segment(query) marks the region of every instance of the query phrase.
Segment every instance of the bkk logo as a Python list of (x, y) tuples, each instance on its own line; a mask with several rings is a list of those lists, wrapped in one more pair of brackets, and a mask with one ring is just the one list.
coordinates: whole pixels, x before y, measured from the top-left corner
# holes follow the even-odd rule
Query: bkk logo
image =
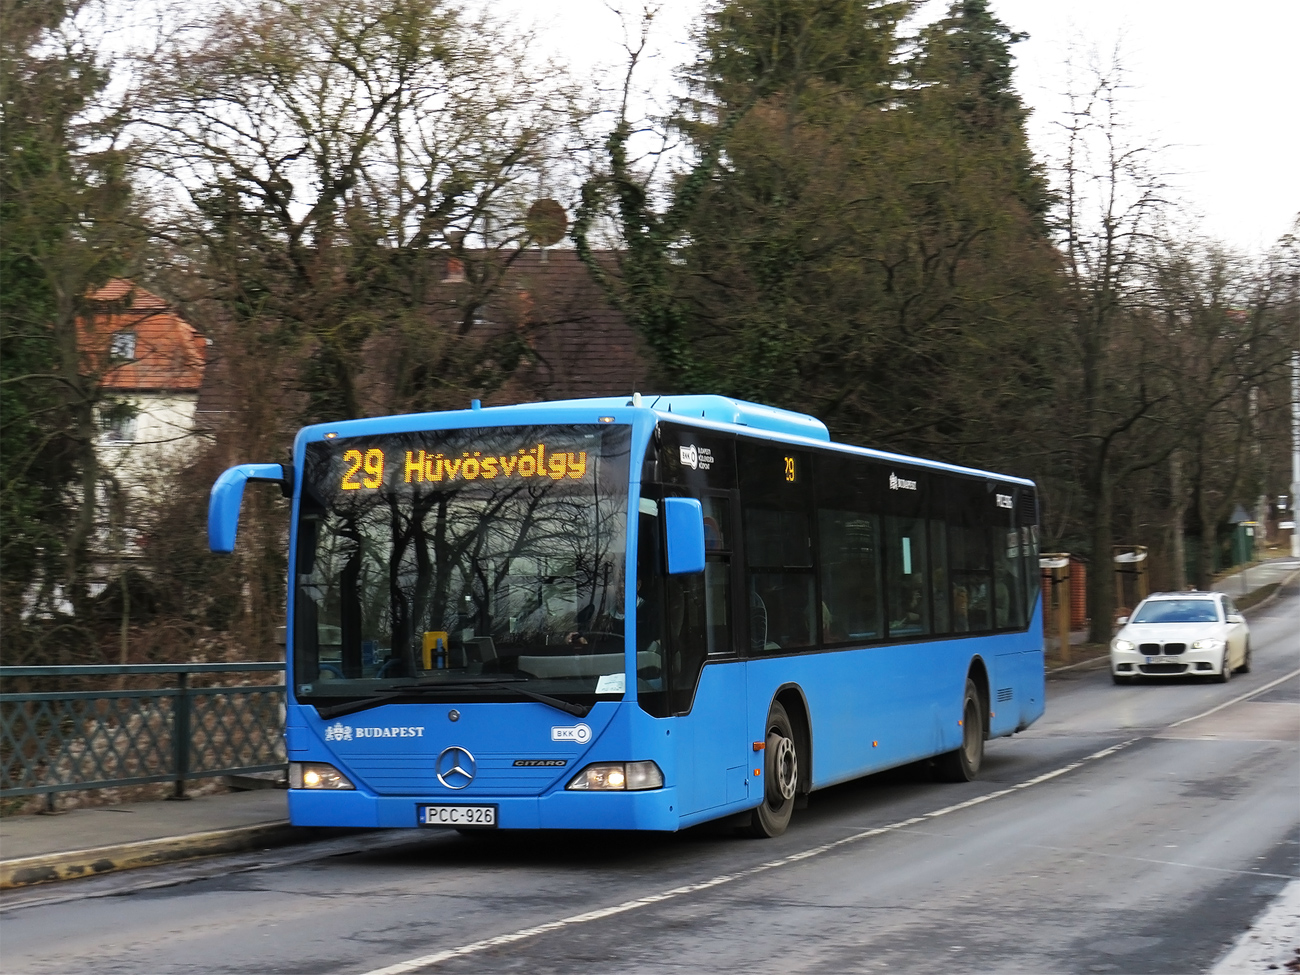
[(551, 741), (571, 741), (584, 744), (591, 740), (592, 733), (591, 728), (583, 722), (573, 726), (553, 726), (551, 730)]
[(713, 462), (711, 448), (699, 448), (693, 445), (679, 446), (679, 460), (683, 467), (707, 471), (711, 469)]

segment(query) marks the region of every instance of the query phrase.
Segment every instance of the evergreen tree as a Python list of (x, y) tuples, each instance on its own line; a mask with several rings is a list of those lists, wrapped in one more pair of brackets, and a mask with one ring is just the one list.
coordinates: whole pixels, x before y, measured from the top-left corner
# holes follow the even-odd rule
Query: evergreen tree
[(1023, 108), (1010, 87), (1010, 33), (975, 0), (958, 6), (921, 36), (916, 56), (908, 62), (898, 26), (911, 5), (814, 2), (776, 4), (737, 0), (710, 14), (701, 33), (701, 58), (690, 74), (694, 98), (682, 130), (701, 147), (725, 108), (754, 103), (728, 136), (716, 178), (708, 183), (683, 235), (676, 283), (691, 317), (689, 364), (677, 381), (807, 410), (826, 418), (839, 436), (989, 464), (1022, 451), (1024, 419), (1050, 386), (1041, 358), (1056, 259), (1043, 227), (1047, 193), (1026, 146)]
[(85, 2), (28, 3), (6, 0), (0, 6), (0, 221), (5, 229), (0, 239), (0, 411), (0, 448), (6, 461), (0, 509), (0, 573), (8, 659), (17, 659), (28, 650), (19, 620), (25, 601), (39, 612), (49, 612), (58, 585), (77, 610), (85, 605), (98, 473), (94, 449), (100, 392), (96, 376), (86, 375), (77, 341), (77, 322), (87, 293), (118, 270), (132, 238), (121, 220), (130, 197), (123, 173), (123, 155), (104, 140), (116, 120), (92, 112), (107, 82), (107, 73), (74, 27)]

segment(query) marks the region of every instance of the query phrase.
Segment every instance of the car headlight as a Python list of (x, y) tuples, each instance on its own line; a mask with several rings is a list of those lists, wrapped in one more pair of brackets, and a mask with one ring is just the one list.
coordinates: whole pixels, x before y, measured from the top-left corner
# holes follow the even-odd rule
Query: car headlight
[(663, 773), (654, 761), (627, 762), (597, 763), (586, 767), (571, 779), (566, 788), (570, 790), (593, 791), (638, 791), (661, 788), (664, 783)]
[(1212, 650), (1220, 648), (1224, 641), (1212, 639), (1204, 639), (1196, 641), (1191, 644), (1191, 649), (1196, 650)]
[(293, 789), (332, 790), (351, 790), (356, 788), (347, 777), (332, 765), (318, 762), (290, 762), (289, 767), (289, 785)]
[(1117, 639), (1112, 642), (1113, 649), (1120, 651), (1130, 651), (1135, 648), (1135, 644), (1130, 641), (1122, 639)]

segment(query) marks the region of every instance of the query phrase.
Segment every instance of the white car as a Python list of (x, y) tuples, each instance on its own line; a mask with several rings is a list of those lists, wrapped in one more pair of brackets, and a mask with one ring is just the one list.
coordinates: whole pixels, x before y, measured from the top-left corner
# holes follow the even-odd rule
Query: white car
[(1222, 592), (1154, 593), (1140, 603), (1131, 617), (1119, 617), (1120, 628), (1110, 643), (1111, 676), (1116, 684), (1124, 684), (1145, 676), (1198, 675), (1211, 676), (1219, 682), (1227, 682), (1234, 672), (1249, 673), (1251, 662), (1249, 628), (1229, 596)]

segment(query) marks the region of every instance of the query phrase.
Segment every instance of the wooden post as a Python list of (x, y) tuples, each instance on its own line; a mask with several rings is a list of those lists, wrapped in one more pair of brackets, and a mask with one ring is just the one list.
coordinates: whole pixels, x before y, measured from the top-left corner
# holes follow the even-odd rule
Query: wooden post
[(1058, 623), (1061, 659), (1063, 664), (1069, 664), (1071, 660), (1070, 633), (1071, 612), (1070, 583), (1070, 572), (1069, 563), (1067, 557), (1065, 567), (1059, 571), (1060, 577), (1056, 581), (1059, 586), (1061, 594), (1058, 603), (1060, 609)]
[(1071, 563), (1068, 553), (1043, 553), (1040, 557), (1040, 570), (1048, 571), (1052, 592), (1056, 594), (1056, 619), (1061, 660), (1064, 665), (1071, 662), (1070, 634), (1071, 628)]

